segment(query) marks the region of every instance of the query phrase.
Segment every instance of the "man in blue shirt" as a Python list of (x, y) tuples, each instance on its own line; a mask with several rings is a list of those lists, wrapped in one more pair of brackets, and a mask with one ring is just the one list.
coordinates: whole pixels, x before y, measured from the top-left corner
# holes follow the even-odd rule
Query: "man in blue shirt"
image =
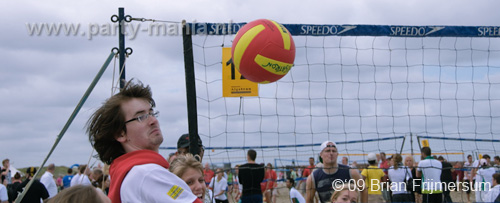
[(68, 174), (67, 175), (63, 177), (63, 188), (65, 189), (70, 187), (70, 184), (73, 177), (73, 172), (72, 168), (69, 168), (67, 171)]

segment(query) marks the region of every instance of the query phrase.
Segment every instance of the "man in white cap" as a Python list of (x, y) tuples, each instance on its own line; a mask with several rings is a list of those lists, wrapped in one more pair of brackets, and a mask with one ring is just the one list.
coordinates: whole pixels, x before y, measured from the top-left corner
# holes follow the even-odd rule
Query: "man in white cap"
[(476, 197), (476, 202), (486, 202), (487, 200), (486, 196), (490, 189), (493, 184), (493, 174), (495, 174), (495, 168), (490, 166), (486, 159), (484, 157), (489, 155), (484, 155), (482, 159), (480, 159), (479, 164), (479, 169), (477, 170), (476, 177), (476, 181), (474, 186)]
[[(354, 179), (356, 183), (361, 180), (361, 176), (358, 170), (352, 169), (348, 166), (337, 163), (338, 153), (337, 145), (331, 141), (326, 141), (321, 144), (320, 149), (320, 162), (323, 163), (323, 168), (316, 170), (307, 178), (306, 185), (306, 202), (311, 203), (314, 201), (314, 197), (317, 190), (319, 196), (320, 202), (329, 202), (331, 196), (334, 191), (332, 186), (340, 186), (340, 182), (347, 183), (350, 179)], [(362, 188), (361, 198), (362, 202), (367, 202), (367, 198), (366, 191)]]

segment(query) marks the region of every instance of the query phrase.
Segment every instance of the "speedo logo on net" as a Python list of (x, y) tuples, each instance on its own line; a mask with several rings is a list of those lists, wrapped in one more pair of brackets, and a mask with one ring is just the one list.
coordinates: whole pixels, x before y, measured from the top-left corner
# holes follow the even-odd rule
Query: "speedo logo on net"
[(119, 23), (90, 23), (86, 24), (78, 23), (26, 23), (27, 32), (29, 36), (64, 36), (85, 37), (89, 40), (99, 36), (118, 36), (119, 32), (123, 33), (128, 40), (134, 40), (140, 34), (146, 34), (149, 36), (178, 36), (182, 31), (180, 23), (173, 23), (153, 22), (145, 24), (146, 23), (134, 23), (122, 22), (122, 28), (120, 32)]

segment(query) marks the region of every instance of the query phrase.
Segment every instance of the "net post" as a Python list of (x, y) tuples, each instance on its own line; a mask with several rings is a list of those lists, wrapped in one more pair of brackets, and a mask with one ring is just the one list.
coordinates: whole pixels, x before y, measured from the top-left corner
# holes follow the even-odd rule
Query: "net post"
[(119, 34), (119, 57), (120, 83), (120, 89), (124, 88), (125, 82), (125, 65), (124, 67), (125, 59), (125, 45), (124, 26), (125, 20), (124, 9), (125, 8), (121, 7), (117, 10), (119, 10), (118, 14)]
[(191, 31), (185, 20), (182, 21), (183, 43), (184, 60), (185, 68), (186, 97), (187, 105), (188, 121), (189, 135), (190, 145), (189, 149), (191, 154), (195, 156), (200, 154), (200, 149), (198, 145), (198, 140), (200, 139), (198, 135), (197, 115), (196, 92), (194, 65)]

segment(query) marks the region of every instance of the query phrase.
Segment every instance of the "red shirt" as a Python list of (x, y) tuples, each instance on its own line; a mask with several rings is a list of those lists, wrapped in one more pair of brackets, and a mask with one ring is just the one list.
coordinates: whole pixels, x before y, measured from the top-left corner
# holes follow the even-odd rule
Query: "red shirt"
[[(110, 184), (109, 192), (108, 196), (113, 203), (121, 203), (121, 199), (120, 192), (122, 183), (125, 177), (130, 170), (136, 165), (140, 165), (152, 163), (157, 164), (163, 167), (168, 170), (169, 166), (168, 162), (158, 153), (150, 150), (138, 150), (136, 151), (127, 153), (115, 159), (110, 166), (110, 177), (112, 177), (112, 180)], [(199, 199), (197, 197), (193, 203), (201, 203), (203, 202)]]
[(304, 170), (302, 176), (303, 177), (307, 177), (311, 174), (315, 167), (314, 165), (310, 166), (312, 165), (309, 166), (305, 169)]
[(459, 181), (463, 181), (464, 177), (464, 171), (460, 170), (462, 169), (456, 168), (455, 169), (452, 173), (453, 182), (454, 181), (456, 181), (458, 175), (458, 177)]
[(388, 174), (388, 169), (390, 168), (387, 158), (386, 160), (380, 163), (380, 167), (378, 168), (382, 169), (383, 169), (383, 170), (386, 175)]
[(213, 171), (209, 169), (207, 170), (202, 171), (204, 172), (204, 178), (206, 183), (209, 184), (214, 176), (214, 171)]
[(263, 192), (268, 189), (271, 189), (275, 187), (275, 183), (277, 179), (277, 176), (275, 171), (273, 170), (266, 170), (264, 180), (261, 184), (261, 189)]

